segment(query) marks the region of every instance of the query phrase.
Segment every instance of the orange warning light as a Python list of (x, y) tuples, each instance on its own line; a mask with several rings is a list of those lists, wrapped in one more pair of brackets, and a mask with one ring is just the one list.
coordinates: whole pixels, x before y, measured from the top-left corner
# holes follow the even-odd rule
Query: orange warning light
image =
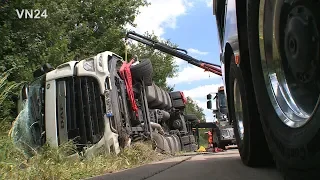
[(240, 59), (239, 55), (235, 55), (234, 59), (235, 57), (235, 64), (239, 65), (240, 63)]

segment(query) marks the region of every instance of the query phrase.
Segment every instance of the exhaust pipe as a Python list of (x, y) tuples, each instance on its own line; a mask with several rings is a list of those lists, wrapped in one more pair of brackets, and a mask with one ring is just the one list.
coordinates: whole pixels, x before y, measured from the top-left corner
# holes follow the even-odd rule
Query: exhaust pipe
[[(157, 123), (151, 122), (150, 123), (151, 127), (158, 130), (159, 134), (164, 135), (165, 133), (161, 125)], [(142, 126), (144, 126), (144, 123), (141, 123)]]

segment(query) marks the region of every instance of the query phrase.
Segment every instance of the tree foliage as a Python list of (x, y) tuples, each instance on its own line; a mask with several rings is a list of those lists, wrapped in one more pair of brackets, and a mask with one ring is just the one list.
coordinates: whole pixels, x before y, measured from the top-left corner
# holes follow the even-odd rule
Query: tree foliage
[[(32, 78), (32, 72), (44, 63), (48, 63), (55, 67), (61, 63), (76, 59), (77, 60), (108, 50), (120, 54), (124, 51), (124, 44), (122, 39), (125, 35), (125, 26), (129, 24), (133, 25), (134, 19), (138, 12), (138, 7), (146, 5), (145, 0), (59, 0), (52, 1), (50, 0), (43, 0), (39, 1), (31, 0), (18, 0), (8, 1), (0, 1), (0, 75), (8, 70), (14, 68), (11, 73), (7, 78), (9, 84), (15, 82), (30, 81)], [(20, 11), (23, 9), (33, 10), (38, 9), (42, 12), (47, 9), (47, 18), (33, 19), (27, 19), (23, 18), (19, 19), (16, 10)], [(14, 107), (12, 103), (12, 98), (4, 102), (4, 107), (10, 108)]]
[[(0, 54), (1, 70), (4, 71), (13, 67), (23, 67), (16, 70), (7, 80), (11, 81), (30, 80), (33, 71), (41, 64), (48, 62), (54, 66), (70, 60), (84, 58), (107, 50), (119, 53), (123, 51), (124, 46), (121, 40), (124, 36), (125, 32), (124, 25), (133, 23), (135, 16), (138, 12), (138, 7), (147, 4), (142, 0), (88, 0), (84, 1), (76, 0), (58, 0), (54, 1), (46, 0), (39, 1), (29, 0), (19, 1), (9, 1), (1, 6), (0, 27)], [(16, 10), (21, 10), (23, 9), (32, 9), (47, 10), (47, 18), (33, 19), (19, 19)]]
[[(138, 56), (138, 59), (142, 60), (145, 59), (150, 59), (152, 63), (154, 70), (153, 79), (155, 83), (156, 84), (160, 87), (161, 87), (169, 91), (173, 91), (173, 88), (168, 86), (169, 85), (165, 82), (167, 78), (171, 78), (175, 76), (178, 69), (178, 66), (175, 64), (174, 57), (168, 54), (158, 51), (160, 50), (155, 50), (154, 48), (147, 46), (141, 43), (135, 44), (137, 43), (131, 43), (130, 46), (129, 50), (129, 54)], [(170, 46), (176, 46), (173, 44), (168, 40), (160, 40), (157, 36), (152, 33), (147, 32), (143, 35), (154, 40), (158, 42), (160, 42)]]
[(199, 106), (196, 102), (189, 97), (187, 97), (187, 101), (186, 108), (185, 110), (187, 114), (194, 114), (198, 117), (201, 122), (205, 122), (206, 121), (204, 111), (203, 113), (204, 109)]

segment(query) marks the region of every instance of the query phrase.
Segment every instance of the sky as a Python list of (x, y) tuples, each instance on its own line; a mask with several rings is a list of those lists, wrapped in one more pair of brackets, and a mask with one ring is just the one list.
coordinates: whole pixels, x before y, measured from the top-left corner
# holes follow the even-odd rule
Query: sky
[[(198, 59), (213, 63), (220, 64), (219, 57), (220, 47), (218, 41), (218, 36), (215, 19), (212, 8), (212, 0), (147, 0), (152, 4), (148, 6), (140, 8), (140, 13), (136, 18), (134, 23), (138, 25), (135, 28), (129, 27), (128, 28), (142, 34), (145, 32), (151, 32), (163, 39), (168, 39), (173, 43), (178, 45), (179, 47), (187, 50), (188, 54)], [(183, 91), (185, 95), (190, 97), (197, 102), (198, 105), (203, 108), (205, 113), (207, 122), (211, 122), (214, 120), (213, 115), (211, 110), (206, 109), (206, 95), (209, 93), (213, 93), (217, 92), (218, 87), (222, 85), (222, 79), (221, 77), (209, 72), (204, 72), (204, 70), (198, 67), (192, 65), (180, 59), (176, 58), (175, 59), (176, 64), (179, 65), (179, 71), (176, 77), (167, 79), (167, 83), (171, 86), (174, 86), (174, 90), (179, 91)]]

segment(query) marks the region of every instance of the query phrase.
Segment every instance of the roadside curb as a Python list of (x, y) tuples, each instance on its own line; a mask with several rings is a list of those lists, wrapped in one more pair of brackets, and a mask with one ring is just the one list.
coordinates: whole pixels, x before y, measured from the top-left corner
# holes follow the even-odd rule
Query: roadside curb
[(170, 159), (165, 159), (160, 161), (154, 162), (134, 168), (121, 171), (120, 172), (110, 173), (94, 177), (89, 178), (86, 180), (129, 180), (127, 179), (134, 180), (144, 180), (162, 172), (188, 160), (193, 156), (177, 156), (179, 157), (168, 158)]

